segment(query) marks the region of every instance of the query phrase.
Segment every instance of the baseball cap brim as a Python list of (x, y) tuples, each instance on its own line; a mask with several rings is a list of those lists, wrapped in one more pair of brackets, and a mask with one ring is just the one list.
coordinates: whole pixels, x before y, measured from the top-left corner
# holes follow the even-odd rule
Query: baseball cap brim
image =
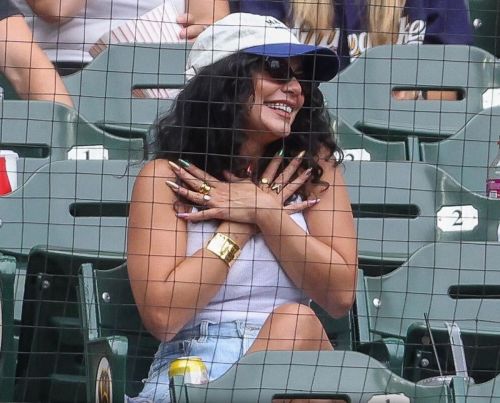
[(296, 56), (303, 56), (305, 59), (304, 67), (305, 71), (312, 80), (321, 81), (327, 81), (333, 78), (339, 72), (339, 60), (335, 52), (328, 48), (304, 44), (284, 43), (279, 43), (275, 44), (266, 44), (242, 49), (243, 52), (257, 55), (281, 58), (288, 58)]

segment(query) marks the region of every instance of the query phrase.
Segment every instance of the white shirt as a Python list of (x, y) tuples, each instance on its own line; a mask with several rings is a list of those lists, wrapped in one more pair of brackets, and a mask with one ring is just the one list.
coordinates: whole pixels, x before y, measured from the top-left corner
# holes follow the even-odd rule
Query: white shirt
[[(34, 33), (34, 39), (47, 54), (52, 61), (81, 62), (87, 63), (93, 59), (87, 51), (100, 37), (119, 25), (129, 20), (136, 19), (156, 7), (162, 4), (164, 0), (87, 0), (85, 7), (66, 23), (61, 24), (44, 22), (40, 17), (35, 15), (25, 0), (12, 0), (25, 16)], [(180, 12), (184, 12), (184, 0), (165, 0), (173, 2)]]

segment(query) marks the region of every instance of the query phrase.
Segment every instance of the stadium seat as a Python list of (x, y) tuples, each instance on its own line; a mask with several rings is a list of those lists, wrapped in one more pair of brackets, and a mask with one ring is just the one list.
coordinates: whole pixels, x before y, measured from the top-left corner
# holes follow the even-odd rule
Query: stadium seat
[(428, 163), (436, 165), (448, 173), (463, 186), (473, 192), (485, 195), (486, 191), (487, 168), (495, 158), (499, 150), (497, 143), (500, 133), (500, 107), (494, 107), (480, 112), (468, 121), (466, 125), (455, 134), (446, 139), (439, 142), (424, 142), (420, 144), (422, 160)]
[(17, 153), (20, 158), (17, 165), (19, 187), (38, 169), (47, 163), (59, 160), (76, 159), (104, 159), (141, 160), (145, 158), (145, 149), (144, 138), (127, 139), (104, 132), (83, 119), (73, 110), (59, 104), (40, 101), (3, 101), (0, 105), (0, 150), (11, 150)]
[(14, 285), (16, 265), (16, 261), (14, 257), (4, 256), (0, 255), (0, 401), (5, 402), (13, 400), (16, 361), (17, 341), (15, 340), (14, 319)]
[(469, 375), (479, 384), (493, 378), (500, 373), (500, 366), (497, 359), (500, 340), (500, 316), (497, 308), (499, 295), (500, 275), (498, 264), (500, 257), (500, 244), (496, 242), (439, 242), (426, 245), (417, 251), (406, 263), (396, 270), (383, 276), (368, 276), (360, 272), (357, 299), (357, 314), (361, 337), (370, 341), (384, 341), (388, 338), (404, 340), (403, 376), (413, 382), (440, 374), (426, 324), (427, 315), (444, 375), (455, 373), (449, 349), (450, 343), (445, 322), (454, 323), (461, 329)]
[(353, 161), (344, 163), (346, 183), (349, 191), (356, 224), (360, 264), (372, 274), (380, 274), (385, 262), (389, 263), (391, 269), (403, 263), (417, 250), (428, 243), (439, 241), (496, 241), (498, 237), (497, 231), (500, 218), (500, 201), (486, 198), (468, 191), (442, 170), (432, 165), (415, 162), (389, 162)]
[[(321, 88), (327, 101), (327, 107), (360, 133), (374, 137), (380, 140), (395, 141), (403, 141), (407, 143), (406, 151), (407, 159), (420, 160), (418, 143), (424, 141), (438, 141), (446, 138), (458, 131), (476, 114), (499, 100), (493, 99), (487, 90), (496, 88), (500, 79), (500, 73), (494, 56), (479, 48), (454, 45), (382, 46), (371, 48), (330, 82), (322, 84)], [(441, 90), (456, 90), (460, 100), (452, 101), (426, 100), (398, 100), (391, 93), (397, 90), (414, 90), (418, 91)]]
[(175, 403), (216, 403), (220, 402), (249, 403), (268, 403), (275, 399), (329, 399), (350, 402), (404, 402), (408, 401), (419, 402), (452, 402), (450, 387), (442, 384), (438, 386), (420, 386), (400, 378), (375, 360), (363, 354), (349, 351), (312, 352), (294, 351), (268, 351), (254, 353), (243, 357), (227, 372), (218, 379), (203, 385), (184, 384), (182, 377), (174, 377), (171, 386), (171, 394)]
[(159, 342), (144, 329), (132, 293), (125, 264), (110, 270), (100, 270), (92, 264), (82, 264), (79, 280), (81, 319), (85, 337), (85, 358), (87, 365), (87, 396), (88, 402), (123, 402), (123, 397), (125, 393), (130, 396), (135, 396), (140, 392), (142, 385), (141, 379), (146, 378), (153, 357), (157, 350)]
[(81, 71), (69, 76), (64, 77), (65, 84), (74, 101), (76, 110), (87, 120), (97, 125), (106, 131), (127, 137), (141, 137), (145, 135), (149, 126), (154, 122), (159, 113), (168, 109), (173, 100), (163, 99), (142, 98), (133, 96), (133, 91), (154, 88), (164, 88), (171, 89), (182, 88), (185, 82), (184, 72), (186, 58), (190, 44), (134, 44), (114, 45), (110, 46)]
[(455, 402), (482, 403), (486, 402), (497, 403), (500, 401), (500, 376), (480, 384), (469, 384), (462, 378), (456, 377), (453, 381), (453, 396)]
[(124, 255), (126, 242), (125, 237), (129, 201), (135, 176), (141, 165), (138, 163), (119, 160), (68, 160), (53, 162), (44, 166), (29, 178), (25, 184), (12, 193), (0, 198), (0, 215), (2, 222), (0, 229), (0, 252), (27, 255), (34, 246), (41, 245), (57, 248), (75, 248), (82, 250), (106, 253), (110, 252)]
[(362, 133), (343, 120), (342, 118), (336, 116), (331, 112), (336, 140), (343, 151), (345, 160), (363, 160), (386, 161), (394, 160), (399, 161), (407, 159), (406, 150), (406, 143), (403, 141), (383, 141)]
[(16, 401), (36, 401), (81, 402), (85, 401), (85, 374), (83, 334), (79, 318), (79, 305), (77, 296), (79, 267), (85, 262), (90, 262), (96, 267), (103, 269), (113, 268), (123, 262), (123, 256), (110, 253), (91, 253), (72, 248), (66, 249), (58, 249), (43, 246), (33, 248), (29, 255), (26, 272), (17, 274), (24, 277), (24, 296), (22, 306), (22, 317), (18, 318), (19, 326), (19, 350), (17, 364)]
[(471, 20), (473, 25), (474, 33), (474, 45), (482, 48), (494, 55), (500, 58), (500, 6), (497, 0), (468, 0)]

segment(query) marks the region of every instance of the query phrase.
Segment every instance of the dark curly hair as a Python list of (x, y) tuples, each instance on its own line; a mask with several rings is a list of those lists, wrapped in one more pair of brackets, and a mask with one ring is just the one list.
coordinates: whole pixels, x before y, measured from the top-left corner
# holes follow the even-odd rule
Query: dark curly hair
[[(254, 95), (253, 74), (263, 68), (263, 56), (238, 52), (202, 69), (191, 79), (180, 93), (170, 111), (158, 119), (153, 128), (155, 137), (153, 148), (155, 157), (175, 161), (181, 158), (194, 164), (218, 179), (224, 180), (222, 171), (229, 170), (241, 178), (249, 161), (240, 154), (240, 148), (245, 139), (244, 127), (248, 112), (248, 102)], [(335, 165), (342, 161), (342, 153), (333, 138), (333, 131), (329, 115), (325, 108), (323, 96), (317, 85), (310, 82), (301, 82), (305, 100), (303, 108), (299, 111), (293, 123), (289, 136), (269, 144), (260, 160), (258, 169), (254, 173), (254, 179), (258, 178), (270, 158), (283, 148), (285, 160), (293, 157), (301, 151), (307, 150), (301, 166), (305, 169), (312, 166), (312, 182), (319, 182), (323, 171), (314, 158), (318, 155), (321, 145), (329, 150), (331, 156), (335, 153)]]

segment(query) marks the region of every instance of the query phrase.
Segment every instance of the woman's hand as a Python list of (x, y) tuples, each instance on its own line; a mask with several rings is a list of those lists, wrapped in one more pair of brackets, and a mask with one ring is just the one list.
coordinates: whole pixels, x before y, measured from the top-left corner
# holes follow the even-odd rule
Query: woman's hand
[(289, 215), (303, 210), (318, 203), (319, 199), (309, 200), (284, 206), (284, 202), (298, 190), (308, 179), (311, 173), (310, 169), (300, 173), (292, 182), (291, 179), (298, 169), (302, 161), (303, 153), (299, 153), (282, 172), (278, 173), (282, 160), (281, 156), (276, 155), (269, 164), (261, 178), (258, 187), (248, 179), (239, 178), (226, 171), (225, 175), (228, 182), (219, 181), (194, 165), (181, 161), (183, 168), (174, 163), (169, 162), (174, 172), (186, 186), (180, 186), (170, 181), (166, 182), (176, 193), (197, 205), (206, 206), (205, 210), (197, 212), (185, 213), (177, 213), (178, 217), (194, 222), (214, 219), (255, 224), (259, 213), (265, 209), (275, 209), (280, 212), (284, 211)]

